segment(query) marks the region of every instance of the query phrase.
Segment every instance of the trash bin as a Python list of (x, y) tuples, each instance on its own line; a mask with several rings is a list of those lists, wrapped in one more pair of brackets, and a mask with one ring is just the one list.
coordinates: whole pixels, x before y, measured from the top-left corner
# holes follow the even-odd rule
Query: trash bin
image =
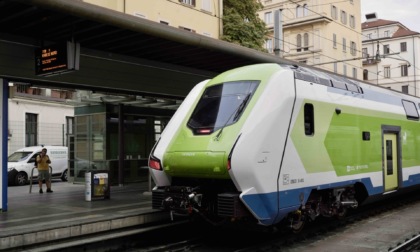
[(89, 172), (85, 173), (86, 189), (85, 195), (85, 199), (86, 201), (90, 201), (100, 199), (110, 199), (110, 189), (108, 175), (108, 171), (95, 171), (93, 172)]

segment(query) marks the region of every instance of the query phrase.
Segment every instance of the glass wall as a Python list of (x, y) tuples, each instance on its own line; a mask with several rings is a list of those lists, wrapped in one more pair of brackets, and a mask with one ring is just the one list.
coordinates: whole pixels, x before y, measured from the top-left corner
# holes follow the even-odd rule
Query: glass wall
[[(160, 111), (149, 111), (155, 115), (152, 115), (138, 109), (128, 108), (123, 113), (122, 129), (120, 130), (119, 107), (110, 105), (99, 105), (80, 108), (75, 110), (75, 123), (74, 137), (71, 141), (69, 152), (70, 156), (69, 164), (70, 170), (70, 181), (85, 183), (85, 173), (94, 170), (108, 170), (111, 185), (119, 183), (120, 169), (120, 155), (123, 153), (121, 162), (123, 163), (122, 171), (122, 175), (124, 183), (143, 181), (148, 181), (148, 168), (147, 164), (149, 154), (163, 129), (169, 120), (171, 116), (155, 116)], [(119, 138), (120, 133), (123, 137), (123, 141)]]
[(106, 133), (106, 113), (97, 113), (99, 114), (85, 115), (80, 115), (75, 117), (75, 130), (74, 145), (74, 150), (70, 150), (70, 153), (74, 153), (74, 167), (70, 167), (70, 174), (73, 174), (74, 178), (74, 182), (83, 182), (85, 178), (85, 173), (94, 170), (108, 170), (105, 158), (106, 155), (104, 145), (105, 147)]

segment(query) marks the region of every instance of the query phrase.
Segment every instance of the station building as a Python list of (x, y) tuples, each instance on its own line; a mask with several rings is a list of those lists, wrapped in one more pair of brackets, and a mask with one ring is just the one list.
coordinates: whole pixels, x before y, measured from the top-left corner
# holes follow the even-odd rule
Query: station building
[[(219, 7), (213, 1), (211, 16), (208, 11), (202, 11), (204, 16), (213, 20), (214, 29), (201, 29), (186, 25), (167, 17), (168, 24), (80, 1), (64, 0), (35, 0), (29, 1), (18, 0), (14, 1), (0, 1), (0, 68), (2, 107), (1, 126), (2, 151), (1, 160), (3, 169), (0, 176), (2, 209), (7, 211), (7, 151), (20, 145), (67, 145), (69, 149), (69, 173), (71, 182), (84, 182), (84, 177), (76, 162), (81, 159), (95, 163), (96, 169), (109, 171), (112, 184), (122, 184), (145, 179), (148, 154), (153, 147), (165, 125), (194, 85), (232, 68), (258, 63), (274, 62), (281, 63), (292, 63), (275, 56), (219, 40), (215, 37), (218, 31), (220, 18), (212, 18), (218, 15)], [(163, 1), (196, 12), (204, 6), (198, 1)], [(129, 6), (130, 1), (125, 1), (127, 11), (140, 12)], [(61, 62), (60, 64), (45, 66), (47, 62)], [(66, 61), (62, 62), (60, 56), (67, 56)], [(44, 124), (54, 125), (54, 130)], [(103, 1), (108, 3), (121, 1)]]

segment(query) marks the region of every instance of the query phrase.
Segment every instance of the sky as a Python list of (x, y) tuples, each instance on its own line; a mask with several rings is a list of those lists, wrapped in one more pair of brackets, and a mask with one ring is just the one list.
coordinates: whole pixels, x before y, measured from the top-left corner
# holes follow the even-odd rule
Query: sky
[(366, 22), (365, 14), (369, 13), (376, 12), (378, 18), (387, 20), (398, 21), (409, 29), (413, 31), (420, 32), (420, 0), (361, 0), (361, 12), (362, 18), (361, 22)]

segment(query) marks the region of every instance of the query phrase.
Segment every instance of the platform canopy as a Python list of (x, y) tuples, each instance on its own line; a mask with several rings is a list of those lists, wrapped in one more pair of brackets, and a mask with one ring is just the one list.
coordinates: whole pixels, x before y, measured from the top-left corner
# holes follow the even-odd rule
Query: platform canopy
[[(237, 67), (256, 63), (271, 62), (284, 63), (288, 61), (272, 55), (194, 33), (83, 2), (72, 0), (0, 0), (0, 77), (45, 85), (70, 86), (76, 88), (90, 88), (100, 90), (115, 90), (155, 96), (183, 98), (195, 84), (205, 79), (211, 78), (223, 71)], [(35, 75), (34, 64), (34, 50), (48, 45), (65, 42), (72, 41), (80, 44), (80, 67), (78, 71), (49, 77)]]

